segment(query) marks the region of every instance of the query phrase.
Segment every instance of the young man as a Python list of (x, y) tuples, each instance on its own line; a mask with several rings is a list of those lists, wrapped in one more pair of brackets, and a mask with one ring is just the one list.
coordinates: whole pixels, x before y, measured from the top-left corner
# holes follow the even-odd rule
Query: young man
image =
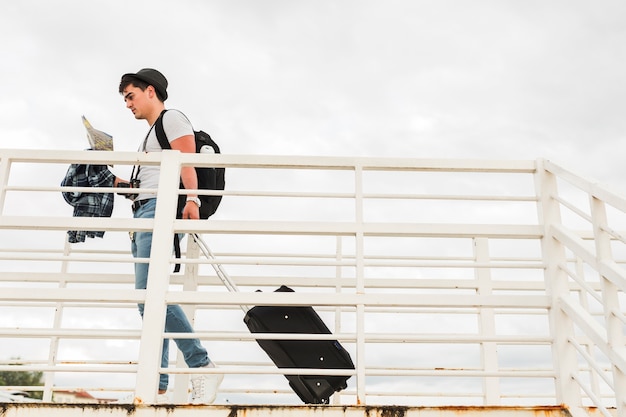
[[(162, 151), (156, 136), (154, 124), (165, 108), (164, 102), (168, 96), (167, 91), (168, 81), (158, 70), (147, 68), (137, 72), (123, 75), (119, 87), (119, 92), (123, 97), (127, 108), (131, 110), (135, 118), (146, 120), (150, 127), (147, 135), (140, 145), (139, 152), (158, 152)], [(163, 126), (172, 149), (191, 153), (195, 153), (195, 142), (193, 129), (189, 121), (181, 112), (173, 110), (163, 114)], [(191, 378), (192, 388), (191, 403), (210, 404), (215, 400), (217, 390), (223, 378), (219, 373), (207, 375), (195, 375)], [(192, 368), (215, 366), (208, 357), (207, 352), (198, 339), (175, 339), (176, 344), (181, 351), (188, 366)], [(167, 305), (165, 332), (192, 333), (193, 329), (179, 305)], [(156, 203), (155, 194), (139, 194), (133, 199), (132, 210), (135, 218), (154, 218)], [(143, 166), (133, 170), (132, 182), (139, 182), (140, 188), (158, 188), (159, 166)], [(132, 239), (132, 252), (134, 257), (149, 258), (152, 244), (152, 232), (136, 232)], [(184, 219), (199, 219), (200, 200), (196, 194), (188, 194), (182, 215)], [(148, 263), (135, 263), (135, 289), (147, 289)], [(197, 189), (197, 177), (194, 167), (182, 167), (181, 178), (185, 189)], [(160, 374), (158, 402), (167, 402), (168, 374)], [(167, 367), (169, 356), (169, 340), (165, 339), (163, 345), (161, 367)], [(144, 305), (140, 303), (139, 310), (143, 318)], [(116, 179), (116, 185), (124, 182)]]

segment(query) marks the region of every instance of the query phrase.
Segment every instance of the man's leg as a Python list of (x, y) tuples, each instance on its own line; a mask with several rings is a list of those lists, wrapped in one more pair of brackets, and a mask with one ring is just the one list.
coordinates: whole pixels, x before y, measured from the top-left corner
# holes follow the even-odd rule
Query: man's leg
[[(206, 366), (209, 362), (206, 349), (202, 345), (199, 339), (196, 338), (192, 339), (173, 339), (183, 354), (186, 363), (191, 368)], [(166, 322), (165, 327), (166, 332), (179, 333), (193, 333), (194, 331), (185, 314), (179, 305), (169, 305), (167, 308)]]

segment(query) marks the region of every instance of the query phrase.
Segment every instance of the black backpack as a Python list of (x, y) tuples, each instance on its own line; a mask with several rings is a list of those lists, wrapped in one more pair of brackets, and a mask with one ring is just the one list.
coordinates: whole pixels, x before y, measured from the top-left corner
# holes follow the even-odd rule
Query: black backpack
[[(198, 190), (224, 190), (225, 186), (225, 168), (204, 167), (195, 167), (198, 181)], [(199, 195), (201, 202), (199, 213), (201, 219), (206, 219), (215, 213), (222, 199), (222, 195)], [(203, 131), (194, 131), (196, 149), (196, 153), (202, 153), (203, 146), (210, 146), (216, 154), (221, 153), (219, 147), (212, 139), (209, 134)], [(162, 149), (172, 149), (164, 130), (162, 117), (167, 110), (163, 110), (159, 116), (155, 124), (155, 131), (157, 139)], [(186, 195), (182, 194), (178, 197), (177, 214), (177, 218), (182, 218), (182, 214), (186, 201)], [(179, 235), (175, 233), (174, 238), (174, 249), (176, 258), (180, 258), (181, 254)], [(180, 264), (175, 264), (174, 272), (180, 272)], [(181, 179), (180, 188), (185, 189)]]
[[(195, 167), (198, 180), (198, 190), (224, 190), (225, 186), (225, 168), (216, 168), (210, 167), (206, 168), (200, 167)], [(206, 219), (215, 213), (222, 199), (222, 195), (199, 195), (201, 202), (200, 210), (200, 219)], [(212, 139), (209, 134), (203, 131), (194, 131), (196, 148), (196, 153), (202, 153), (201, 149), (205, 146), (211, 147), (216, 154), (220, 154), (220, 148)], [(155, 124), (155, 131), (157, 139), (162, 149), (172, 149), (164, 130), (162, 117), (167, 110), (163, 110)], [(182, 218), (182, 212), (186, 202), (186, 195), (182, 194), (179, 197), (177, 209), (177, 218)], [(181, 180), (179, 188), (184, 189), (184, 187)]]

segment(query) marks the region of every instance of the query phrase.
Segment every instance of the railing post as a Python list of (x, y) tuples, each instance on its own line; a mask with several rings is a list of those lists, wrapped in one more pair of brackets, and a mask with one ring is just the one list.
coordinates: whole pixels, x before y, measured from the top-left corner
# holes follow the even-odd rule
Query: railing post
[(140, 341), (139, 355), (135, 396), (135, 402), (152, 404), (156, 401), (166, 310), (166, 294), (168, 290), (173, 238), (173, 222), (175, 218), (177, 202), (176, 194), (179, 184), (180, 163), (179, 159), (180, 151), (162, 151), (161, 169), (153, 230), (153, 234), (145, 302), (143, 324)]
[(6, 197), (6, 187), (8, 183), (9, 175), (10, 175), (11, 161), (8, 157), (3, 157), (5, 158), (0, 158), (0, 215), (4, 214), (4, 209)]
[[(591, 391), (598, 393), (600, 392), (600, 379), (597, 373), (589, 371), (589, 383)], [(584, 310), (589, 311), (590, 305), (588, 296), (583, 289), (579, 289), (577, 293), (579, 303)], [(585, 341), (578, 341), (589, 357), (594, 357), (595, 353), (594, 352), (595, 347), (593, 342), (590, 339)], [(584, 281), (586, 276), (585, 265), (583, 261), (580, 257), (576, 257), (576, 276), (581, 277)]]
[[(481, 342), (481, 360), (484, 371), (491, 373), (497, 372), (498, 368), (498, 361), (497, 346), (495, 342)], [(493, 308), (489, 308), (479, 307), (479, 329), (481, 336), (488, 339), (495, 337), (495, 316)], [(500, 405), (500, 390), (498, 377), (484, 377), (483, 382), (484, 391), (483, 396), (485, 405)], [(493, 288), (490, 269), (486, 268), (476, 268), (475, 275), (478, 285), (477, 291), (479, 295), (493, 295)], [(474, 238), (473, 243), (475, 260), (479, 263), (488, 263), (490, 259), (487, 238)]]
[(573, 378), (578, 372), (578, 364), (576, 351), (569, 341), (574, 335), (574, 327), (572, 321), (560, 306), (560, 299), (564, 297), (570, 297), (567, 273), (559, 266), (566, 263), (565, 248), (553, 235), (551, 225), (561, 223), (560, 207), (558, 201), (553, 197), (557, 195), (557, 182), (554, 174), (546, 170), (542, 160), (537, 160), (537, 164), (535, 176), (535, 185), (538, 198), (538, 223), (543, 226), (543, 236), (541, 240), (542, 258), (545, 263), (545, 271), (544, 271), (546, 290), (551, 299), (551, 306), (549, 314), (549, 320), (552, 343), (553, 366), (556, 372), (556, 399), (558, 403), (566, 404), (570, 407), (577, 408), (582, 407), (580, 389)]
[[(619, 349), (623, 349), (625, 343), (623, 331), (623, 324), (615, 313), (621, 314), (621, 310), (618, 289), (615, 284), (608, 279), (605, 275), (600, 274), (605, 324), (608, 347), (610, 350)], [(611, 245), (611, 238), (609, 234), (606, 230), (608, 226), (605, 204), (597, 198), (590, 196), (590, 206), (591, 210), (597, 262), (601, 271), (600, 265), (604, 262), (613, 260)], [(626, 400), (626, 372), (613, 363), (612, 368), (614, 391), (615, 390), (617, 414), (621, 416), (626, 415), (626, 406), (624, 403)]]
[[(45, 402), (52, 402), (55, 377), (55, 372), (46, 372), (44, 379), (44, 389), (42, 399)], [(48, 366), (55, 366), (58, 353), (60, 337), (54, 336), (50, 338), (48, 358)], [(55, 310), (53, 322), (53, 328), (56, 332), (61, 328), (64, 306), (64, 302), (57, 302), (55, 306)], [(63, 253), (67, 257), (71, 251), (71, 246), (66, 236)], [(68, 271), (68, 260), (63, 260), (61, 267), (61, 272), (64, 276)], [(65, 279), (60, 279), (58, 285), (59, 288), (67, 288), (67, 283)]]
[[(334, 330), (336, 333), (340, 333), (342, 329), (342, 306), (336, 306), (334, 310)], [(335, 269), (335, 290), (337, 294), (342, 292), (342, 265), (337, 265)], [(343, 258), (343, 242), (341, 236), (336, 236), (336, 248), (335, 259), (337, 262), (341, 262)], [(340, 405), (341, 401), (340, 394), (336, 394), (332, 396), (332, 401), (333, 405)]]
[[(173, 400), (174, 403), (187, 403), (189, 382), (190, 378), (189, 374), (177, 374), (174, 379)], [(182, 291), (196, 291), (198, 287), (199, 264), (184, 264), (184, 278)], [(199, 247), (191, 237), (187, 237), (187, 245), (186, 258), (191, 259), (198, 259), (199, 255)], [(181, 307), (193, 327), (195, 320), (196, 305), (186, 304)], [(182, 368), (187, 366), (184, 360), (184, 356), (180, 350), (177, 351), (176, 368)]]
[[(363, 203), (363, 168), (360, 164), (355, 167), (355, 220), (357, 227), (357, 231), (355, 236), (356, 294), (361, 295), (365, 294), (364, 260)], [(365, 308), (364, 304), (356, 304), (356, 351), (357, 401), (357, 405), (366, 405), (365, 355)]]

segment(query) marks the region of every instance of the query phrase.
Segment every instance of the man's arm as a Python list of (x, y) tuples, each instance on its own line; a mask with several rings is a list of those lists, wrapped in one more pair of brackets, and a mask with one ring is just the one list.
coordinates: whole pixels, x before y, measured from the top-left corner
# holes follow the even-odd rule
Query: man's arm
[[(195, 139), (193, 135), (187, 135), (178, 138), (170, 142), (171, 148), (175, 150), (178, 150), (184, 153), (195, 153), (196, 151)], [(190, 166), (185, 166), (181, 168), (181, 179), (185, 189), (198, 189), (197, 175), (194, 167)], [(199, 207), (194, 202), (188, 201), (185, 206), (182, 214), (184, 219), (199, 219)], [(187, 197), (197, 197), (197, 194), (187, 194)]]

